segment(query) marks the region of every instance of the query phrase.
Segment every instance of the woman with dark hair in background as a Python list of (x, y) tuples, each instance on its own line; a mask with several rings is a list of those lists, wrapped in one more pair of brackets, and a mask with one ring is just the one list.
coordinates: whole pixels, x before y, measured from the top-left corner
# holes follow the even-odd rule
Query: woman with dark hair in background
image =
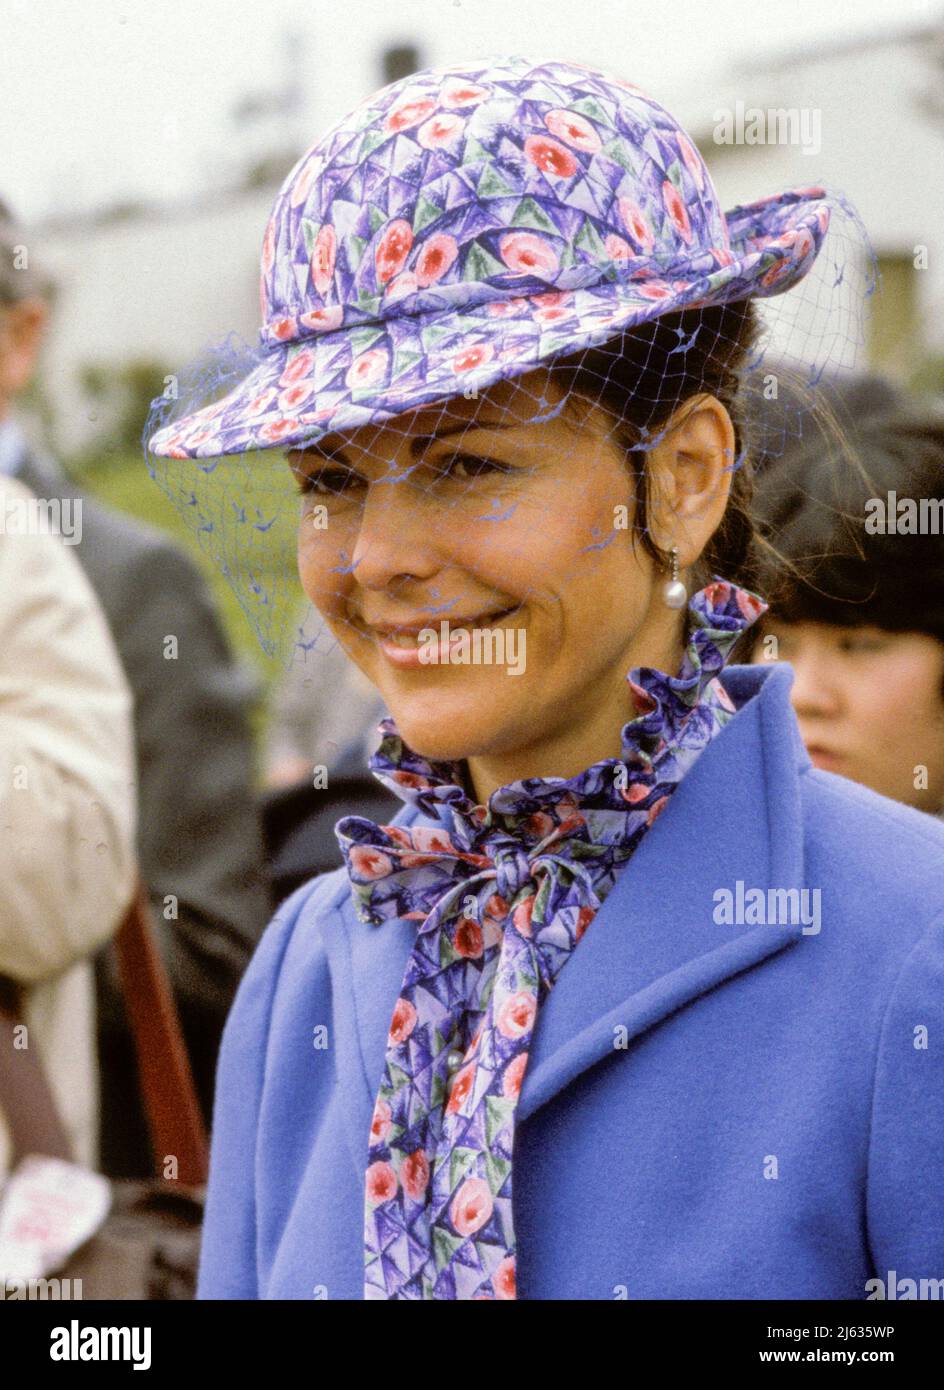
[(944, 419), (898, 412), (865, 419), (854, 431), (846, 448), (822, 435), (768, 469), (757, 485), (754, 504), (760, 530), (783, 557), (784, 564), (763, 550), (759, 586), (771, 605), (755, 629), (754, 659), (787, 661), (796, 672), (791, 697), (806, 746), (814, 765), (862, 783), (885, 795), (933, 814), (944, 815)]

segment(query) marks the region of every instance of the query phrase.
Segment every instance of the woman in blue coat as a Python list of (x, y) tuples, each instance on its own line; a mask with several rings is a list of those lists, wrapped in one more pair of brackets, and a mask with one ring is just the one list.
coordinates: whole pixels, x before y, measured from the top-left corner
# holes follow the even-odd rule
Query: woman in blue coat
[(256, 952), (228, 1020), (221, 1051), (199, 1293), (202, 1298), (373, 1299), (855, 1298), (916, 1296), (944, 1274), (944, 826), (810, 765), (790, 705), (790, 668), (729, 664), (734, 646), (767, 605), (739, 581), (752, 573), (742, 379), (764, 356), (758, 300), (781, 296), (810, 272), (842, 207), (818, 188), (794, 190), (723, 215), (703, 160), (669, 113), (623, 79), (570, 63), (505, 58), (414, 74), (364, 102), (300, 160), (281, 188), (262, 248), (263, 342), (251, 373), (218, 402), (163, 424), (149, 439), (153, 456), (191, 460), (282, 446), (302, 491), (299, 576), (330, 631), (375, 685), (389, 711), (370, 768), (405, 804), (388, 826), (350, 815), (336, 826), (344, 866), (300, 888), (280, 909)]

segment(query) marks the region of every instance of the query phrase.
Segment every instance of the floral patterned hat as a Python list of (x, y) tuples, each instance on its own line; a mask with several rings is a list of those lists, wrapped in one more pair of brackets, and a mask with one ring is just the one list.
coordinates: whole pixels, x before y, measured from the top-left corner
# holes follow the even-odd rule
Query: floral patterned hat
[(703, 158), (674, 118), (651, 97), (620, 77), (573, 62), (504, 57), (419, 72), (387, 86), (360, 104), (302, 156), (279, 190), (262, 243), (260, 344), (236, 384), (207, 406), (189, 399), (182, 417), (165, 397), (154, 403), (145, 436), (154, 456), (201, 459), (289, 445), (376, 422), (526, 372), (555, 354), (585, 348), (670, 311), (782, 294), (810, 271), (828, 229), (832, 202), (822, 187), (796, 188), (723, 213)]

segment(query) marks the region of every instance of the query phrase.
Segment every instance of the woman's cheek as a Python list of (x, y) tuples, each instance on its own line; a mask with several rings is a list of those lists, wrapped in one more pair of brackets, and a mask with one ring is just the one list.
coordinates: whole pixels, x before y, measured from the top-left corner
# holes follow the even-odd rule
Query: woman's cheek
[(304, 592), (319, 611), (328, 616), (341, 608), (350, 577), (345, 575), (344, 557), (346, 528), (342, 521), (334, 517), (322, 506), (316, 504), (306, 508), (300, 519), (297, 544), (297, 558), (299, 578)]

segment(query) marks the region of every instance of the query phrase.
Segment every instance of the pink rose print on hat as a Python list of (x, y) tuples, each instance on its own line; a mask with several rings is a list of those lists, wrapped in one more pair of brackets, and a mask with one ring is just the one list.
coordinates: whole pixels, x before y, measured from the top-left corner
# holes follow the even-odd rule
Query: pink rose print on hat
[(264, 236), (261, 259), (261, 268), (266, 275), (271, 271), (274, 261), (276, 230), (276, 222), (273, 216), (268, 223)]
[(499, 243), (499, 254), (506, 265), (511, 269), (522, 273), (547, 276), (553, 275), (559, 268), (559, 258), (553, 247), (546, 239), (537, 234), (526, 232), (511, 232), (502, 237)]
[(602, 149), (602, 141), (597, 131), (590, 121), (576, 112), (560, 109), (555, 109), (545, 113), (545, 123), (552, 134), (569, 146), (593, 154)]
[(693, 239), (689, 216), (685, 205), (675, 185), (668, 179), (662, 183), (663, 201), (671, 219), (682, 238), (687, 244), (691, 244)]
[(299, 315), (298, 320), (299, 324), (311, 330), (322, 332), (332, 331), (341, 326), (343, 315), (343, 305), (334, 305), (307, 311)]
[(485, 312), (491, 317), (513, 317), (520, 312), (522, 308), (527, 302), (525, 297), (516, 297), (508, 300), (497, 300), (488, 302), (485, 306)]
[(257, 416), (263, 414), (275, 398), (277, 393), (274, 388), (266, 388), (266, 389), (248, 401), (246, 407), (246, 414), (250, 416)]
[(441, 105), (448, 108), (460, 108), (478, 105), (490, 95), (491, 88), (471, 82), (458, 80), (449, 80), (443, 84), (440, 97)]
[(426, 97), (404, 102), (392, 109), (384, 120), (383, 129), (388, 132), (398, 132), (406, 130), (413, 126), (418, 125), (436, 109), (436, 101), (430, 97)]
[(312, 247), (311, 266), (312, 281), (318, 293), (324, 297), (331, 284), (336, 260), (336, 236), (335, 229), (329, 222), (319, 228)]
[(279, 409), (286, 413), (298, 410), (312, 395), (314, 388), (311, 382), (299, 382), (287, 388), (280, 394), (278, 399)]
[(652, 279), (640, 283), (637, 287), (638, 293), (644, 298), (652, 300), (670, 299), (673, 293), (672, 286), (663, 280)]
[(488, 363), (494, 356), (495, 350), (492, 344), (478, 344), (472, 346), (456, 355), (451, 361), (452, 371), (457, 374), (472, 370), (477, 367)]
[(287, 386), (299, 381), (312, 371), (315, 361), (315, 354), (308, 349), (298, 353), (286, 366), (279, 379), (279, 385)]
[(283, 439), (296, 425), (296, 419), (287, 417), (281, 417), (267, 422), (260, 429), (260, 436), (267, 441), (275, 443)]
[(792, 273), (793, 267), (792, 263), (787, 259), (776, 264), (762, 276), (760, 283), (766, 288), (770, 288)]
[(701, 160), (684, 132), (679, 131), (676, 136), (676, 141), (684, 162), (692, 176), (699, 192), (704, 190), (705, 182), (704, 171)]
[(290, 199), (291, 207), (297, 207), (304, 203), (307, 197), (314, 179), (321, 171), (324, 162), (319, 158), (310, 158), (302, 169), (293, 186)]
[(389, 282), (384, 297), (384, 303), (388, 305), (396, 302), (410, 294), (415, 293), (419, 287), (419, 282), (415, 273), (403, 271)]
[(457, 139), (463, 131), (465, 122), (453, 112), (438, 112), (420, 126), (417, 135), (418, 143), (425, 148), (431, 150), (440, 148)]
[(609, 233), (603, 243), (607, 254), (611, 259), (618, 260), (628, 259), (635, 256), (633, 249), (625, 239), (614, 233)]
[(389, 359), (386, 351), (382, 349), (369, 349), (354, 359), (345, 376), (345, 384), (351, 388), (360, 389), (373, 384), (382, 379), (386, 373)]
[(580, 166), (568, 148), (559, 142), (549, 138), (535, 135), (527, 137), (524, 143), (524, 154), (536, 167), (546, 174), (561, 178), (570, 178), (575, 174)]
[(618, 201), (619, 212), (625, 228), (631, 238), (641, 251), (648, 251), (652, 249), (655, 243), (653, 231), (637, 204), (627, 197), (620, 197)]
[(453, 236), (446, 234), (437, 234), (430, 237), (424, 244), (415, 264), (415, 275), (417, 285), (425, 288), (440, 279), (455, 261), (458, 254), (458, 244)]
[(413, 243), (413, 234), (411, 224), (403, 219), (396, 219), (387, 226), (378, 244), (375, 254), (375, 264), (378, 283), (384, 285), (403, 268)]

